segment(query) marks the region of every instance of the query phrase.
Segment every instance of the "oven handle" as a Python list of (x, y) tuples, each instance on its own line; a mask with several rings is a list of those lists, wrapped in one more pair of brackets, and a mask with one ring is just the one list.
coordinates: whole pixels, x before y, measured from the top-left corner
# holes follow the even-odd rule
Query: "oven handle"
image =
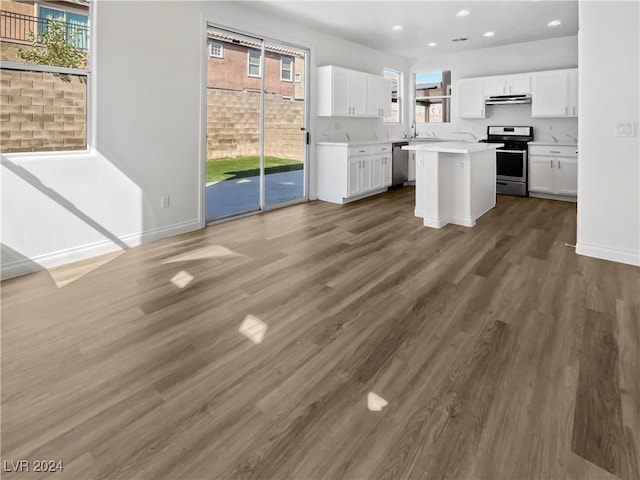
[(525, 152), (525, 150), (508, 150), (499, 149), (495, 150), (498, 152), (511, 153), (515, 153), (524, 154)]

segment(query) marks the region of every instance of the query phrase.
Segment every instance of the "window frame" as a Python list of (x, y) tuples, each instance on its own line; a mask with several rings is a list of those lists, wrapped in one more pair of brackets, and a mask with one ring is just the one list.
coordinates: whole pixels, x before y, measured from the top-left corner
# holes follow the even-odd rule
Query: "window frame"
[[(253, 78), (262, 78), (262, 62), (261, 58), (262, 56), (262, 51), (249, 48), (247, 50), (247, 76)], [(257, 54), (258, 64), (257, 63), (258, 71), (258, 75), (251, 74), (251, 53), (253, 52)], [(253, 66), (256, 67), (255, 63)]]
[[(294, 57), (287, 55), (280, 55), (280, 81), (289, 82), (293, 82), (294, 76)], [(284, 78), (283, 74), (284, 70), (285, 59), (289, 59), (289, 78)]]
[(36, 158), (42, 160), (53, 158), (83, 158), (92, 153), (95, 145), (95, 133), (93, 121), (93, 111), (94, 107), (93, 100), (94, 79), (92, 73), (95, 60), (95, 54), (92, 55), (92, 45), (91, 26), (93, 22), (94, 9), (90, 6), (88, 11), (79, 10), (70, 5), (68, 9), (61, 9), (48, 3), (35, 3), (34, 8), (34, 16), (39, 18), (40, 7), (61, 11), (65, 13), (65, 23), (67, 13), (87, 16), (87, 52), (89, 60), (85, 68), (70, 68), (37, 64), (19, 61), (0, 60), (0, 69), (17, 70), (48, 73), (84, 77), (86, 85), (85, 112), (86, 117), (85, 128), (85, 144), (83, 149), (67, 149), (53, 150), (49, 149), (13, 152), (0, 152), (2, 156), (8, 159), (25, 159)]
[(383, 70), (383, 77), (388, 78), (385, 75), (386, 72), (390, 72), (398, 75), (397, 101), (398, 109), (398, 115), (397, 120), (389, 121), (385, 119), (389, 117), (383, 117), (383, 123), (389, 125), (397, 125), (402, 124), (403, 120), (404, 99), (403, 78), (403, 72), (390, 68), (385, 67)]
[[(224, 47), (223, 43), (212, 39), (209, 39), (208, 43), (209, 57), (212, 58), (218, 58), (223, 59), (224, 57)], [(213, 52), (213, 48), (214, 46), (219, 47), (220, 52), (219, 55), (214, 54)]]

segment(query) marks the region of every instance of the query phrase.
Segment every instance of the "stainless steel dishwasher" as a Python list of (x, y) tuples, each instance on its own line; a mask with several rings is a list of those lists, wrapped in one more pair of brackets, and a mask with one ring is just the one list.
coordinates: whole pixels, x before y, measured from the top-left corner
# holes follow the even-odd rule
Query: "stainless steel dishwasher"
[(401, 146), (408, 146), (409, 142), (398, 142), (392, 144), (392, 186), (401, 186), (408, 181), (408, 170), (409, 152), (406, 150), (402, 150)]

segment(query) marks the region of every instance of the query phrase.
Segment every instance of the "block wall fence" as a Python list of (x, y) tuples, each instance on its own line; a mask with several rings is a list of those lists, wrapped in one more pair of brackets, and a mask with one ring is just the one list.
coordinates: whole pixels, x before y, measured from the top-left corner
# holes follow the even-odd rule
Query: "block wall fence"
[[(251, 91), (226, 90), (213, 88), (207, 88), (207, 158), (211, 159), (255, 155), (259, 155), (260, 125), (260, 93)], [(299, 129), (303, 126), (304, 114), (304, 101), (290, 100), (276, 94), (265, 94), (265, 155), (291, 159), (303, 160), (304, 144), (304, 133)]]
[(35, 72), (3, 69), (0, 74), (0, 153), (16, 152), (73, 150), (86, 149), (86, 77), (56, 74), (45, 72)]

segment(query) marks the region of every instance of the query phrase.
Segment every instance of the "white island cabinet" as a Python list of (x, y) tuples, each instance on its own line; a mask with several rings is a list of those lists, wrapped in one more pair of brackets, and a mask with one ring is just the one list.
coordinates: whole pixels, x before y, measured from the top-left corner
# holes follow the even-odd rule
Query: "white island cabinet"
[(415, 216), (423, 218), (423, 226), (441, 228), (450, 223), (470, 227), (474, 226), (478, 218), (496, 205), (496, 149), (504, 145), (499, 144), (456, 142), (444, 142), (432, 144), (410, 145), (401, 148), (416, 151), (416, 195)]

